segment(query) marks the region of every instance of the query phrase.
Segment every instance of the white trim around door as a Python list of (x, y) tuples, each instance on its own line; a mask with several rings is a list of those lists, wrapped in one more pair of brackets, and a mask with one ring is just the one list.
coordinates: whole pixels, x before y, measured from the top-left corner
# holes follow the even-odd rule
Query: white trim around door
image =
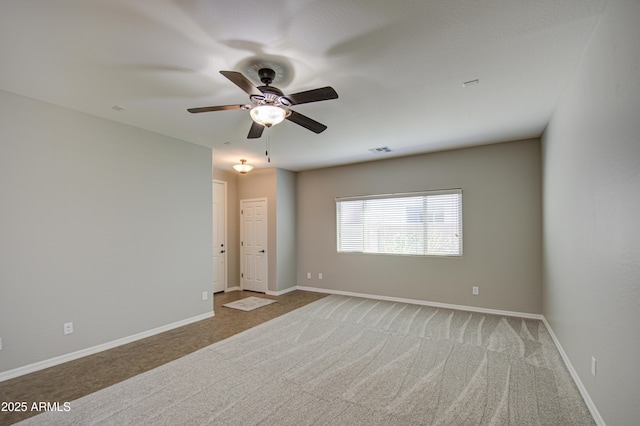
[(260, 198), (258, 199), (246, 199), (240, 201), (240, 239), (241, 289), (266, 293), (268, 288), (268, 219), (267, 198)]
[(227, 279), (228, 275), (227, 268), (228, 249), (227, 240), (227, 181), (212, 180), (212, 213), (213, 247), (213, 292), (224, 292), (227, 288)]

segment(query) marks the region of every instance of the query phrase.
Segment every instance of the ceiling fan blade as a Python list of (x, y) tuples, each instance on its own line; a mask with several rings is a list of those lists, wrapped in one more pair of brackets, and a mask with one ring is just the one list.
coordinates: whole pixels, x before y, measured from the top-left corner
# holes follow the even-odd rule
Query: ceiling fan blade
[(252, 124), (249, 132), (247, 138), (249, 139), (260, 138), (264, 130), (265, 126), (259, 124), (252, 120)]
[(209, 112), (213, 111), (230, 110), (235, 110), (240, 109), (244, 106), (242, 105), (226, 105), (222, 106), (211, 106), (205, 107), (191, 108), (187, 109), (188, 112), (193, 113)]
[(249, 95), (256, 95), (260, 96), (264, 94), (249, 80), (242, 73), (234, 71), (220, 71), (220, 73), (230, 80)]
[(337, 92), (331, 87), (327, 86), (327, 87), (320, 88), (288, 95), (286, 97), (291, 101), (292, 105), (296, 105), (339, 98)]
[(302, 114), (296, 112), (290, 109), (290, 114), (285, 118), (288, 120), (293, 122), (314, 132), (318, 134), (322, 132), (327, 129), (327, 126), (312, 119)]

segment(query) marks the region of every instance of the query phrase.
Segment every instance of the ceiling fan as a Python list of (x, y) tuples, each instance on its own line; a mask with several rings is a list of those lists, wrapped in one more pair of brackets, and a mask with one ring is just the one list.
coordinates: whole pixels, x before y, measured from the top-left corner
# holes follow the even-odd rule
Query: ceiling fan
[(325, 130), (327, 126), (291, 109), (291, 106), (339, 98), (337, 92), (329, 86), (296, 93), (287, 96), (279, 89), (270, 85), (274, 80), (276, 75), (275, 71), (269, 68), (261, 68), (258, 72), (259, 78), (264, 85), (257, 87), (240, 72), (232, 71), (221, 71), (219, 72), (248, 94), (251, 102), (250, 104), (215, 106), (192, 108), (187, 109), (191, 113), (196, 113), (227, 110), (248, 110), (253, 121), (247, 138), (260, 138), (265, 127), (270, 127), (279, 123), (286, 119), (319, 134)]

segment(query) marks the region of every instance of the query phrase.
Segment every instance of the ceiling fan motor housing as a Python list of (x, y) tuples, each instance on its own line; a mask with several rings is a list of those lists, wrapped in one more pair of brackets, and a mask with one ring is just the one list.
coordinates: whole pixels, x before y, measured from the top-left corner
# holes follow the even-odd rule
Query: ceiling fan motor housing
[(273, 104), (279, 106), (284, 106), (288, 107), (291, 106), (291, 101), (285, 97), (283, 92), (277, 88), (272, 86), (268, 86), (259, 86), (258, 88), (262, 93), (262, 95), (251, 95), (250, 98), (254, 104), (258, 105), (269, 104)]

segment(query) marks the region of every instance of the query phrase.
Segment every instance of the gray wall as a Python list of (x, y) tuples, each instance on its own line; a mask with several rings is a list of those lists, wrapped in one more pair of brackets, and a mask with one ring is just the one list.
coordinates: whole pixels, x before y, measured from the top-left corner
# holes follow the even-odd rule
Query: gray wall
[[(211, 150), (206, 148), (5, 92), (0, 92), (0, 333), (4, 345), (0, 353), (0, 372), (98, 345), (211, 312), (211, 299), (202, 301), (202, 292), (212, 290), (211, 183)], [(75, 333), (63, 336), (64, 322), (74, 322)]]
[[(561, 99), (543, 138), (544, 232), (544, 275), (543, 298), (544, 314), (605, 422), (612, 425), (639, 424), (640, 367), (637, 360), (640, 349), (640, 125), (640, 1), (611, 1), (586, 48), (581, 63)], [(592, 355), (598, 360), (597, 377), (592, 377), (590, 369)]]
[[(487, 146), (302, 172), (298, 174), (298, 285), (370, 294), (528, 313), (541, 313), (541, 203), (540, 145), (538, 140), (529, 140)], [(336, 248), (336, 228), (335, 197), (371, 194), (443, 189), (463, 188), (463, 234), (464, 254), (462, 258), (391, 256), (346, 253), (338, 254)], [(472, 286), (480, 286), (480, 295), (472, 296)], [(306, 272), (312, 272), (312, 279), (307, 279)], [(321, 271), (325, 279), (317, 279)]]
[(276, 207), (277, 221), (277, 253), (278, 257), (277, 270), (277, 291), (281, 291), (296, 286), (297, 282), (296, 271), (297, 246), (296, 235), (296, 192), (297, 174), (293, 172), (281, 169), (277, 169), (277, 203)]

